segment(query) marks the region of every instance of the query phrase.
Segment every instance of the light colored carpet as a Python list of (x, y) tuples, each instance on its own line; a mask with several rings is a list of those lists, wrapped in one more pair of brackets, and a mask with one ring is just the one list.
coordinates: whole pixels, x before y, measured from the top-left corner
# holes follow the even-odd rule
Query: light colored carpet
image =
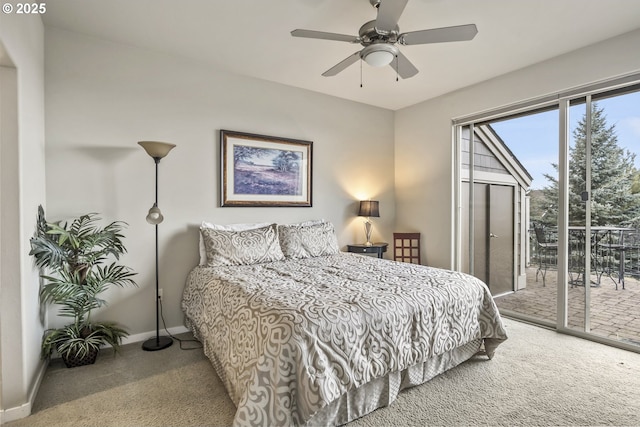
[[(403, 392), (393, 404), (353, 422), (349, 426), (502, 425), (640, 425), (640, 354), (612, 348), (515, 321), (505, 319), (509, 340), (499, 347), (493, 360), (478, 356), (421, 386)], [(94, 366), (68, 369), (55, 361), (48, 370), (35, 403), (34, 413), (30, 417), (7, 424), (8, 427), (39, 426), (221, 426), (231, 425), (235, 409), (213, 369), (200, 350), (182, 351), (176, 343), (171, 347), (158, 352), (143, 352), (138, 344), (124, 346), (122, 354), (114, 358), (109, 353), (101, 355)]]

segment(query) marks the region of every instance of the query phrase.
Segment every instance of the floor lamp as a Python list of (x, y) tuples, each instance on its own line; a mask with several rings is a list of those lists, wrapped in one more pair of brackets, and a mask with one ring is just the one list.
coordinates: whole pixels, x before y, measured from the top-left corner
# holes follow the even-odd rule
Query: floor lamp
[(155, 226), (155, 269), (156, 281), (155, 285), (156, 295), (156, 337), (146, 340), (142, 345), (143, 350), (150, 351), (155, 351), (164, 349), (172, 345), (173, 341), (171, 337), (165, 336), (160, 336), (159, 329), (159, 311), (161, 302), (159, 292), (159, 262), (158, 239), (158, 226), (164, 219), (161, 211), (158, 206), (158, 166), (162, 158), (166, 156), (176, 145), (168, 143), (153, 141), (141, 141), (137, 143), (154, 159), (155, 165), (155, 201), (148, 213), (146, 217), (146, 221)]

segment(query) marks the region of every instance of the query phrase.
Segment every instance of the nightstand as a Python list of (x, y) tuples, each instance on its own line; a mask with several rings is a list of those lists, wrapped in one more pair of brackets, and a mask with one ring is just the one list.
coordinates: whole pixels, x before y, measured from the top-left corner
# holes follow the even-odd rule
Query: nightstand
[(379, 243), (374, 243), (370, 246), (363, 244), (355, 244), (347, 245), (347, 251), (350, 252), (379, 258), (383, 258), (383, 253), (387, 251), (388, 243), (378, 242)]

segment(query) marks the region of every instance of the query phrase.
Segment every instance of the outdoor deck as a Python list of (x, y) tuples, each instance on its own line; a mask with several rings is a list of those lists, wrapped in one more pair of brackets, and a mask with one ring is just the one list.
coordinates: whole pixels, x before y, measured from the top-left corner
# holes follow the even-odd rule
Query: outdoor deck
[[(615, 284), (610, 278), (603, 276), (598, 286), (591, 285), (590, 326), (590, 332), (596, 335), (622, 341), (640, 346), (640, 281), (632, 278), (625, 278), (625, 290), (619, 285), (617, 291)], [(556, 323), (557, 294), (557, 271), (548, 270), (544, 287), (541, 275), (536, 283), (536, 267), (529, 267), (527, 271), (527, 287), (523, 290), (495, 298), (496, 303), (500, 310), (508, 310)], [(569, 287), (568, 292), (569, 304), (568, 321), (569, 327), (583, 330), (584, 322), (584, 304), (585, 288), (580, 286)]]

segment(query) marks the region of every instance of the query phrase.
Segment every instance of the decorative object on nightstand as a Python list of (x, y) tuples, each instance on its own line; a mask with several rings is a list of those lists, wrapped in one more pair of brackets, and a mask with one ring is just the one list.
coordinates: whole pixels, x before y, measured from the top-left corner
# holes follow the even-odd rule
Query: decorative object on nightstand
[(379, 217), (379, 201), (368, 200), (366, 201), (360, 201), (360, 204), (358, 216), (362, 216), (367, 218), (365, 222), (364, 221), (366, 239), (365, 246), (372, 246), (371, 237), (372, 228), (372, 224), (369, 217)]
[(158, 226), (164, 219), (161, 211), (158, 206), (158, 167), (160, 160), (166, 156), (175, 146), (175, 144), (153, 141), (141, 141), (137, 143), (154, 159), (155, 165), (155, 201), (148, 213), (146, 220), (150, 224), (155, 225), (155, 271), (156, 281), (155, 285), (156, 289), (156, 337), (145, 341), (142, 346), (143, 350), (150, 351), (155, 351), (164, 349), (172, 345), (173, 341), (171, 337), (164, 336), (160, 336), (159, 331), (159, 311), (161, 302), (159, 292), (159, 274), (158, 239)]
[(420, 233), (394, 233), (394, 260), (409, 263), (420, 264)]
[(379, 258), (383, 258), (383, 253), (387, 251), (388, 243), (381, 242), (377, 242), (369, 245), (363, 244), (355, 244), (347, 245), (347, 251), (350, 252)]

